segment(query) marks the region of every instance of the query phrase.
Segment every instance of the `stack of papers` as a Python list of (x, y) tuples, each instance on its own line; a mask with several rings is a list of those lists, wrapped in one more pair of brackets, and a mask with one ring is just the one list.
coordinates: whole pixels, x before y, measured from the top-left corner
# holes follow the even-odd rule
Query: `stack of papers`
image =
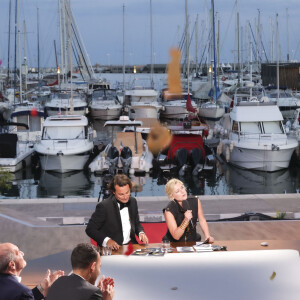
[(193, 247), (176, 247), (178, 253), (179, 252), (194, 252), (194, 251)]
[(164, 252), (160, 249), (162, 248), (146, 248), (142, 249), (138, 249), (132, 253), (132, 255), (145, 256), (163, 256), (164, 254)]
[(194, 248), (196, 252), (208, 252), (213, 251), (212, 245), (210, 244), (205, 244), (201, 243), (203, 244), (198, 244), (197, 246), (197, 244), (194, 246), (192, 247)]

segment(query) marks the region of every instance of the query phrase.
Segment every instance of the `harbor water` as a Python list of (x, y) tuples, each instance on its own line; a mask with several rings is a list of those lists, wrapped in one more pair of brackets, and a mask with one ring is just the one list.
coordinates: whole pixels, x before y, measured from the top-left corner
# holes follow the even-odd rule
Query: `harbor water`
[[(243, 170), (229, 165), (223, 161), (221, 162), (217, 160), (215, 168), (209, 171), (203, 171), (197, 176), (187, 176), (181, 179), (186, 185), (189, 194), (194, 195), (221, 195), (244, 194), (272, 194), (297, 193), (300, 189), (300, 170), (299, 166), (291, 164), (289, 168), (271, 173)], [(28, 167), (14, 174), (13, 173), (12, 185), (10, 189), (2, 189), (0, 192), (0, 198), (30, 198), (34, 198), (91, 197), (98, 197), (101, 190), (103, 176), (97, 176), (86, 171), (63, 173), (65, 174), (53, 173)], [(165, 196), (164, 187), (168, 179), (175, 176), (174, 174), (150, 172), (149, 174), (137, 176), (131, 176), (134, 185), (133, 196)], [(94, 121), (93, 126), (97, 133), (96, 143), (100, 143), (107, 144), (111, 139), (111, 135), (110, 131), (103, 127), (104, 121)], [(112, 88), (117, 87), (122, 81), (122, 74), (105, 74), (101, 76), (104, 77), (111, 83)], [(154, 74), (154, 79), (155, 87), (158, 91), (162, 89), (166, 80), (166, 74)], [(126, 74), (125, 82), (131, 82), (135, 79), (134, 74)], [(136, 74), (137, 77), (142, 78), (149, 77), (149, 74)]]

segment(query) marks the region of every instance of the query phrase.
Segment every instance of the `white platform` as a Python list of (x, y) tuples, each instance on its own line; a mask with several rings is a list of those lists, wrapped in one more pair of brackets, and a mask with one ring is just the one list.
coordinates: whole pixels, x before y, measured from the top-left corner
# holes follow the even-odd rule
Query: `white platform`
[(101, 274), (115, 278), (115, 295), (114, 300), (123, 299), (141, 299), (145, 300), (164, 299), (190, 299), (247, 300), (262, 299), (267, 300), (286, 299), (293, 300), (300, 299), (300, 265), (299, 252), (295, 250), (260, 250), (255, 251), (243, 251), (196, 253), (167, 254), (163, 257), (139, 256), (102, 256)]

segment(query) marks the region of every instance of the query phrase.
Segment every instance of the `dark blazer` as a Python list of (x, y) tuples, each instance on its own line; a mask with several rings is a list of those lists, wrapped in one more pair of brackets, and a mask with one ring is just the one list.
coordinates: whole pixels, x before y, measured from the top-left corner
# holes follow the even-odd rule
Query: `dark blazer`
[[(109, 237), (115, 241), (120, 245), (124, 244), (123, 243), (123, 234), (121, 218), (119, 209), (117, 201), (114, 195), (112, 195), (101, 202), (96, 206), (96, 210), (92, 215), (87, 225), (86, 230), (87, 235), (97, 242), (98, 245), (102, 246), (103, 241), (105, 237)], [(128, 208), (131, 226), (130, 238), (132, 243), (137, 243), (135, 236), (144, 231), (143, 227), (140, 223), (137, 202), (135, 198), (129, 197), (129, 204)]]
[(35, 288), (32, 290), (30, 289), (26, 286), (18, 282), (17, 278), (15, 276), (8, 274), (0, 274), (0, 300), (39, 300), (44, 299), (44, 296), (41, 294), (37, 288)]
[(91, 284), (85, 280), (81, 277), (75, 274), (72, 274), (68, 276), (63, 276), (59, 278), (53, 283), (48, 292), (47, 300), (65, 300), (69, 299), (76, 300), (90, 300), (103, 299), (101, 290), (97, 287)]

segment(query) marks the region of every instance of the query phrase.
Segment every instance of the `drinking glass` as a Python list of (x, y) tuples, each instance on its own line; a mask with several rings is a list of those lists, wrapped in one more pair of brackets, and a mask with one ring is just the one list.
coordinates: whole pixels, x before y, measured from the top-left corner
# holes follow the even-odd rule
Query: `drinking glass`
[(112, 254), (112, 249), (109, 247), (102, 247), (102, 254), (103, 256), (107, 256)]
[(163, 252), (167, 252), (170, 248), (170, 241), (166, 239), (162, 240), (162, 250)]

